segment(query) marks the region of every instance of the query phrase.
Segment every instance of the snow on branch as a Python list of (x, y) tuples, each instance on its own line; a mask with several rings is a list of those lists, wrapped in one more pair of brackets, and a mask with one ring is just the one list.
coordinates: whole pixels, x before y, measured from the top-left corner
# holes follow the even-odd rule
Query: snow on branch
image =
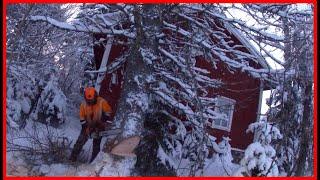
[(166, 72), (163, 71), (159, 73), (164, 76), (162, 77), (165, 77), (173, 81), (178, 83), (183, 89), (184, 90), (190, 95), (188, 96), (194, 97), (196, 95), (195, 92), (194, 93), (191, 89), (193, 88), (191, 86), (185, 83), (180, 79), (176, 77), (175, 77), (170, 74)]
[(121, 58), (117, 58), (119, 59), (113, 62), (109, 65), (106, 67), (101, 68), (98, 70), (88, 70), (84, 72), (86, 73), (103, 73), (108, 72), (106, 73), (111, 73), (116, 70), (120, 67), (125, 63), (126, 59), (127, 58), (123, 57)]
[(187, 67), (185, 66), (187, 65), (185, 65), (180, 61), (178, 60), (180, 59), (178, 59), (173, 55), (171, 53), (160, 47), (158, 48), (160, 52), (168, 58), (172, 60), (179, 66), (183, 68)]
[[(184, 63), (187, 61), (185, 59), (179, 56), (180, 57), (177, 57), (172, 54), (164, 49), (159, 47), (160, 52), (168, 58), (174, 61), (179, 66), (183, 69), (184, 69), (187, 67)], [(208, 85), (213, 87), (217, 87), (222, 84), (221, 81), (210, 78), (204, 75), (203, 75), (196, 73), (196, 75), (195, 79), (200, 82), (206, 83)], [(203, 69), (198, 68), (194, 67), (191, 69), (204, 73), (209, 74), (209, 72)]]
[(160, 91), (154, 91), (155, 95), (156, 94), (166, 101), (170, 103), (169, 104), (181, 110), (186, 114), (189, 115), (193, 115), (195, 114), (193, 110), (188, 106), (186, 106), (183, 104), (177, 101), (177, 100), (165, 93)]
[(64, 22), (62, 22), (46, 16), (41, 16), (35, 15), (37, 16), (31, 16), (29, 20), (34, 21), (40, 21), (47, 22), (58, 28), (66, 30), (83, 32), (94, 33), (100, 33), (116, 35), (121, 35), (125, 36), (129, 38), (133, 38), (136, 36), (132, 33), (130, 33), (124, 30), (120, 30), (101, 28), (96, 27), (91, 25), (87, 26), (78, 24), (71, 24)]
[(240, 20), (228, 18), (221, 13), (219, 12), (213, 12), (207, 9), (203, 8), (201, 8), (193, 6), (187, 6), (187, 8), (191, 8), (190, 9), (199, 11), (204, 12), (214, 18), (217, 18), (222, 20), (222, 22), (228, 22), (233, 24), (237, 24), (242, 27), (248, 30), (262, 35), (268, 39), (268, 40), (273, 41), (282, 41), (285, 39), (282, 37), (280, 37), (274, 34), (268, 33), (264, 31), (261, 30), (263, 29), (252, 27), (254, 26), (249, 26), (244, 22)]
[[(250, 72), (251, 74), (252, 75), (257, 78), (261, 78), (269, 80), (265, 75), (272, 74), (276, 74), (284, 72), (282, 71), (284, 70), (264, 69), (256, 69), (252, 67), (248, 66), (244, 64), (231, 59), (224, 54), (226, 53), (215, 51), (215, 50), (212, 45), (211, 45), (207, 42), (201, 39), (197, 38), (191, 36), (191, 33), (181, 28), (167, 22), (164, 22), (164, 25), (169, 29), (173, 31), (177, 32), (182, 35), (190, 39), (192, 38), (203, 47), (207, 49), (215, 55), (222, 61), (226, 63), (230, 66), (234, 68), (235, 68)], [(174, 59), (176, 60), (177, 59), (173, 57), (172, 59), (174, 60)], [(166, 54), (169, 56), (171, 55)]]
[[(249, 49), (249, 51), (253, 54), (249, 54), (239, 50), (236, 50), (235, 47), (230, 47), (228, 42), (227, 41), (226, 43), (224, 38), (228, 38), (228, 34), (227, 36), (224, 32), (219, 31), (215, 31), (210, 28), (211, 27), (206, 26), (202, 23), (194, 19), (193, 18), (181, 13), (178, 13), (179, 16), (184, 18), (189, 21), (195, 24), (203, 30), (208, 32), (209, 33), (221, 42), (218, 42), (222, 44), (226, 47), (223, 49), (219, 48), (219, 50), (224, 51), (229, 51), (232, 53), (254, 60), (256, 59), (258, 54), (255, 53), (255, 51), (251, 51), (252, 48), (254, 48), (250, 45), (248, 45), (247, 41), (240, 39), (240, 41), (246, 45)], [(238, 35), (233, 31), (231, 32), (235, 35)], [(236, 37), (240, 38), (243, 37), (239, 35)], [(227, 27), (228, 31), (229, 30), (232, 29)], [(233, 43), (233, 41), (230, 42)]]

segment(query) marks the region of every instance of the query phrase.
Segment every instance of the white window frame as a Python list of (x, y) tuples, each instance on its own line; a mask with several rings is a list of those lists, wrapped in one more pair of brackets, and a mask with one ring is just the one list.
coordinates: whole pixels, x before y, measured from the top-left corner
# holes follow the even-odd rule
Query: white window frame
[[(219, 109), (217, 109), (223, 105), (227, 104), (231, 106), (227, 115), (228, 121), (228, 127), (223, 126), (220, 124), (221, 125), (216, 124), (214, 119), (213, 118), (211, 127), (213, 128), (222, 130), (230, 132), (231, 131), (231, 127), (233, 118), (234, 109), (236, 101), (233, 99), (222, 96), (217, 96), (216, 99), (216, 105), (214, 111), (219, 112)], [(221, 101), (227, 102), (222, 104), (223, 103)], [(225, 119), (224, 119), (222, 120), (227, 120)]]

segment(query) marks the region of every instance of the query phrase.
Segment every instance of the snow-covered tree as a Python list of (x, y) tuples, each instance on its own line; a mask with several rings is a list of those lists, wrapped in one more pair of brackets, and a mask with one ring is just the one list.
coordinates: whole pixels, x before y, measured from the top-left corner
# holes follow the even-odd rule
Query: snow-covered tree
[[(62, 128), (61, 125), (65, 121), (66, 109), (66, 101), (76, 102), (80, 102), (79, 87), (80, 79), (84, 73), (80, 70), (91, 55), (87, 44), (89, 35), (78, 33), (63, 31), (49, 24), (40, 22), (32, 22), (27, 20), (31, 15), (42, 14), (54, 17), (60, 20), (68, 20), (70, 14), (67, 13), (70, 7), (65, 7), (60, 4), (9, 4), (7, 7), (7, 14), (6, 21), (7, 25), (6, 38), (7, 94), (6, 92), (7, 150), (8, 155), (13, 153), (19, 157), (19, 160), (24, 161), (31, 165), (38, 165), (42, 163), (62, 162), (67, 158), (69, 151), (71, 141), (57, 130), (54, 127)], [(79, 96), (73, 99), (68, 96), (73, 94)]]
[(314, 49), (313, 34), (313, 19), (314, 15), (313, 6), (309, 4), (267, 4), (269, 5), (261, 4), (250, 4), (245, 5), (231, 5), (225, 8), (239, 11), (246, 14), (250, 18), (251, 25), (231, 15), (231, 11), (227, 11), (231, 22), (246, 34), (248, 38), (254, 42), (260, 48), (262, 55), (266, 57), (269, 62), (271, 62), (284, 70), (276, 76), (276, 87), (272, 92), (269, 102), (270, 109), (267, 114), (269, 122), (276, 123), (283, 135), (283, 138), (277, 146), (279, 169), (282, 175), (293, 176), (311, 175), (313, 171), (313, 125), (313, 113), (314, 109), (313, 104), (313, 85), (314, 81), (313, 76), (314, 72), (313, 67)]
[(57, 82), (58, 84), (57, 78), (52, 76), (50, 80), (46, 85), (42, 91), (39, 98), (33, 113), (33, 117), (32, 117), (35, 121), (39, 121), (52, 126), (57, 127), (63, 123), (65, 122), (66, 103), (67, 99), (63, 93), (59, 88)]
[[(51, 9), (47, 7), (36, 7), (32, 5), (21, 4), (19, 5), (14, 5), (8, 6), (7, 25), (7, 67), (7, 103), (8, 110), (7, 119), (18, 123), (20, 128), (24, 128), (25, 124), (37, 102), (44, 82), (45, 74), (40, 74), (41, 70), (40, 69), (36, 72), (32, 66), (41, 66), (44, 65), (36, 60), (44, 59), (42, 51), (45, 45), (45, 37), (48, 37), (44, 28), (38, 28), (33, 26), (26, 22), (26, 18), (31, 15), (33, 11), (38, 11), (43, 12), (44, 9)], [(51, 10), (58, 9), (52, 6)], [(35, 74), (41, 75), (39, 77)], [(22, 102), (20, 103), (14, 103), (16, 102)]]
[[(31, 100), (24, 104), (24, 108), (28, 103), (29, 109), (21, 118), (15, 119), (25, 126), (25, 122), (34, 110), (44, 88), (53, 76), (57, 77), (59, 82), (54, 84), (59, 88), (67, 95), (68, 99), (79, 104), (82, 95), (79, 91), (81, 79), (84, 75), (83, 71), (85, 63), (92, 59), (92, 48), (88, 45), (89, 40), (89, 35), (78, 33), (63, 31), (49, 24), (41, 22), (34, 22), (28, 21), (29, 17), (36, 14), (41, 14), (50, 16), (64, 21), (68, 20), (72, 14), (68, 13), (72, 7), (53, 4), (44, 4), (40, 5), (28, 4), (11, 4), (7, 6), (7, 57), (8, 85), (20, 94), (28, 93), (27, 97)], [(23, 96), (12, 94), (13, 96), (8, 96), (6, 100), (10, 103), (11, 99), (19, 101), (25, 101)], [(7, 119), (12, 119), (9, 111)], [(20, 76), (25, 75), (25, 77)], [(45, 121), (38, 119), (40, 121)]]
[(243, 157), (240, 163), (242, 167), (237, 171), (235, 175), (242, 176), (278, 176), (279, 174), (276, 158), (276, 152), (272, 145), (272, 141), (277, 140), (282, 138), (282, 135), (277, 127), (267, 122), (266, 119), (263, 119), (258, 122), (253, 123), (248, 126), (247, 132), (255, 133), (255, 138), (254, 143), (250, 144), (246, 149)]
[(143, 176), (176, 176), (176, 170), (175, 162), (172, 162), (171, 158), (167, 156), (168, 151), (172, 153), (175, 150), (174, 147), (168, 147), (165, 142), (170, 138), (166, 132), (169, 127), (169, 123), (171, 118), (163, 113), (157, 113), (155, 114), (151, 113), (146, 115), (144, 123), (144, 129), (143, 137), (142, 141), (136, 149), (137, 159), (135, 171), (135, 174)]
[(289, 71), (295, 72), (280, 79), (281, 85), (276, 88), (272, 94), (272, 102), (270, 102), (273, 107), (272, 115), (273, 115), (271, 120), (277, 122), (284, 133), (284, 141), (279, 148), (281, 151), (280, 155), (282, 162), (282, 170), (290, 175), (303, 175), (312, 174), (313, 164), (313, 103), (313, 35), (312, 26), (306, 26), (303, 22), (304, 26), (298, 24), (294, 29), (290, 31), (292, 37), (291, 42), (288, 46), (291, 46), (289, 54), (285, 65)]

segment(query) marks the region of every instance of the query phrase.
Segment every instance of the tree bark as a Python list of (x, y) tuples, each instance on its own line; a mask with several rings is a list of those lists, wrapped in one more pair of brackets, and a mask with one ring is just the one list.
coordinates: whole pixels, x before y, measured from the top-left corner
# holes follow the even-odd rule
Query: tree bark
[[(135, 80), (135, 78), (137, 75), (145, 77), (150, 74), (150, 70), (146, 63), (143, 60), (140, 50), (142, 46), (145, 39), (144, 38), (142, 26), (142, 19), (141, 15), (137, 6), (135, 6), (134, 15), (134, 25), (136, 28), (137, 35), (131, 48), (130, 49), (130, 54), (126, 62), (126, 66), (123, 85), (119, 101), (118, 109), (116, 110), (116, 114), (114, 120), (116, 126), (122, 129), (122, 133), (121, 133), (114, 139), (109, 142), (106, 146), (106, 151), (109, 152), (111, 151), (113, 147), (126, 138), (134, 136), (139, 136), (141, 133), (143, 125), (143, 116), (145, 112), (144, 104), (134, 103), (139, 101), (145, 103), (142, 96), (148, 97), (148, 92), (146, 92), (146, 88), (139, 86)], [(130, 99), (131, 103), (128, 103)]]
[(311, 129), (309, 128), (310, 126), (311, 115), (312, 97), (312, 83), (308, 82), (305, 89), (305, 98), (303, 103), (304, 107), (303, 114), (303, 120), (301, 128), (302, 128), (302, 135), (300, 139), (301, 144), (299, 152), (299, 156), (297, 162), (298, 163), (296, 167), (295, 174), (297, 176), (303, 176), (307, 173), (305, 172), (306, 168), (306, 165), (309, 148), (309, 144), (312, 143), (312, 138), (310, 137), (312, 133)]

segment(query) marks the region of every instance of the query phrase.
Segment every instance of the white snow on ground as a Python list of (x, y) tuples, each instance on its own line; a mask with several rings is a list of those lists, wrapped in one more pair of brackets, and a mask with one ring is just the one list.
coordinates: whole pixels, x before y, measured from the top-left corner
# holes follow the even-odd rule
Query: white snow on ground
[(7, 153), (7, 160), (6, 169), (7, 173), (5, 173), (9, 176), (24, 176), (28, 175), (29, 170), (28, 170), (26, 162), (25, 162), (20, 158), (18, 153)]
[[(219, 157), (219, 156), (220, 155), (216, 154), (210, 159), (206, 159), (203, 171), (197, 171), (196, 176), (203, 177), (223, 177), (234, 176), (235, 172), (240, 168), (239, 164), (230, 163), (226, 164), (227, 163), (223, 162), (223, 157)], [(189, 162), (185, 159), (181, 161), (177, 172), (178, 176), (180, 176), (184, 177), (189, 176), (190, 169), (189, 166), (190, 162)]]
[(228, 164), (225, 164), (223, 163), (221, 158), (219, 157), (217, 157), (210, 160), (207, 160), (205, 163), (204, 173), (203, 176), (233, 176), (237, 169), (240, 168), (240, 165), (232, 163)]
[(135, 161), (135, 158), (130, 158), (116, 159), (112, 157), (108, 154), (101, 152), (100, 152), (95, 160), (95, 161), (90, 164), (86, 163), (81, 164), (77, 166), (70, 165), (64, 164), (60, 164), (42, 165), (39, 169), (39, 171), (47, 176), (79, 176), (83, 177), (96, 176), (130, 176), (130, 170), (133, 166)]

